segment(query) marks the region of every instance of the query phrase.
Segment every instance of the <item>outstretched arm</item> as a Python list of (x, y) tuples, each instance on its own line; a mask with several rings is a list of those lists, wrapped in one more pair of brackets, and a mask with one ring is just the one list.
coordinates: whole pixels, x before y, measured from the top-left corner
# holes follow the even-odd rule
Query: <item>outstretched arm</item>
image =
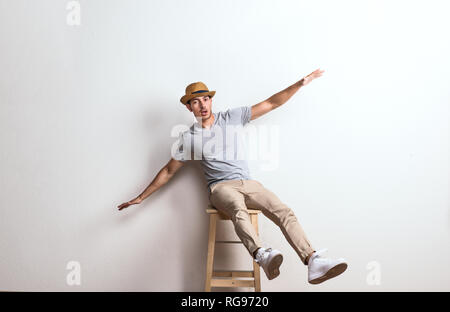
[(251, 121), (259, 117), (280, 106), (289, 100), (302, 86), (306, 86), (308, 84), (313, 80), (319, 77), (323, 74), (324, 70), (317, 69), (311, 73), (287, 88), (273, 95), (267, 99), (251, 107)]
[(140, 195), (133, 199), (118, 206), (119, 211), (131, 205), (136, 204), (140, 204), (143, 200), (149, 196), (168, 182), (175, 174), (184, 164), (183, 162), (171, 158), (167, 164), (161, 169), (152, 181), (147, 187)]

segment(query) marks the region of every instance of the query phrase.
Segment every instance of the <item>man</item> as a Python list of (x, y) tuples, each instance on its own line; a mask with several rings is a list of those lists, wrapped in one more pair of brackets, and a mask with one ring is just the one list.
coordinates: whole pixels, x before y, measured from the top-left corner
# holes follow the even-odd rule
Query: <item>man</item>
[(312, 284), (317, 284), (343, 273), (348, 266), (343, 257), (335, 260), (325, 258), (320, 255), (328, 249), (315, 251), (303, 230), (292, 210), (281, 201), (278, 197), (259, 182), (251, 178), (246, 159), (237, 157), (234, 152), (239, 152), (243, 144), (243, 137), (238, 131), (237, 142), (231, 142), (222, 136), (235, 138), (235, 128), (241, 128), (251, 121), (281, 106), (297, 92), (300, 87), (305, 86), (322, 75), (323, 70), (318, 69), (294, 84), (263, 101), (252, 106), (243, 106), (216, 113), (212, 113), (212, 101), (215, 91), (210, 91), (203, 82), (192, 83), (186, 87), (185, 94), (180, 100), (195, 117), (197, 121), (187, 130), (180, 134), (177, 147), (170, 161), (164, 166), (146, 189), (136, 198), (119, 206), (119, 211), (133, 204), (138, 204), (170, 180), (187, 160), (199, 160), (208, 183), (209, 199), (214, 207), (230, 216), (237, 234), (250, 254), (263, 269), (269, 280), (279, 276), (279, 268), (283, 260), (281, 252), (275, 249), (263, 247), (255, 230), (251, 223), (247, 209), (260, 209), (262, 213), (280, 227), (285, 238), (297, 253), (303, 263), (308, 266), (308, 281)]

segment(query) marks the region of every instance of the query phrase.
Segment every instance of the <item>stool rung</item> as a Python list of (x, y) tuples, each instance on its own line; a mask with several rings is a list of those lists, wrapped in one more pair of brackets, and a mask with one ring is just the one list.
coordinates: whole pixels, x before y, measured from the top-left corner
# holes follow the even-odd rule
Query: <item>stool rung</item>
[(244, 280), (226, 279), (211, 279), (211, 287), (255, 287), (255, 283), (254, 280)]
[(213, 271), (212, 277), (216, 277), (254, 277), (254, 273), (253, 271), (237, 270), (235, 271)]
[(243, 244), (242, 241), (233, 241), (221, 240), (219, 241), (214, 241), (217, 243), (230, 243)]

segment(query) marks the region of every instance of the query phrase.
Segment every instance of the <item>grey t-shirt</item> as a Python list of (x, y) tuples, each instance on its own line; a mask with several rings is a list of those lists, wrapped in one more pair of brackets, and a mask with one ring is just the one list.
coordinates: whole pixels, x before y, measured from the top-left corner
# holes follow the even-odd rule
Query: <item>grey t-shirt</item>
[(192, 125), (189, 129), (180, 133), (173, 158), (180, 161), (185, 162), (189, 160), (199, 160), (208, 184), (208, 189), (210, 193), (212, 185), (221, 181), (228, 180), (244, 179), (245, 180), (252, 179), (250, 175), (247, 160), (245, 156), (246, 148), (243, 135), (243, 126), (250, 122), (251, 114), (251, 106), (243, 106), (230, 109), (224, 112), (213, 113), (214, 117), (214, 122), (210, 128), (204, 128), (197, 122)]

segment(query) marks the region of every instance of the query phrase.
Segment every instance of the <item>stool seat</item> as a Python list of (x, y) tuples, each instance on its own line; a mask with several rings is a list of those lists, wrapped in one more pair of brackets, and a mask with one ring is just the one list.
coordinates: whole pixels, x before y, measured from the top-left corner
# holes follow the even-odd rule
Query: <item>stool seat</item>
[[(206, 210), (207, 214), (218, 214), (222, 220), (231, 220), (231, 217), (227, 215), (221, 211), (217, 210), (213, 205), (209, 204)], [(247, 211), (250, 215), (257, 214), (261, 213), (261, 210), (255, 209), (247, 209)]]
[[(240, 241), (217, 241), (216, 236), (217, 220), (231, 220), (230, 216), (216, 209), (213, 205), (209, 204), (206, 211), (210, 219), (208, 244), (207, 267), (206, 274), (205, 291), (210, 292), (212, 287), (253, 287), (257, 293), (261, 291), (260, 278), (260, 266), (253, 260), (253, 270), (248, 271), (242, 270), (227, 271), (225, 270), (214, 270), (214, 258), (215, 244), (218, 243), (243, 243)], [(247, 209), (251, 219), (251, 221), (257, 233), (258, 233), (258, 215), (262, 211), (255, 209)], [(236, 279), (238, 278), (248, 278), (246, 279)]]

